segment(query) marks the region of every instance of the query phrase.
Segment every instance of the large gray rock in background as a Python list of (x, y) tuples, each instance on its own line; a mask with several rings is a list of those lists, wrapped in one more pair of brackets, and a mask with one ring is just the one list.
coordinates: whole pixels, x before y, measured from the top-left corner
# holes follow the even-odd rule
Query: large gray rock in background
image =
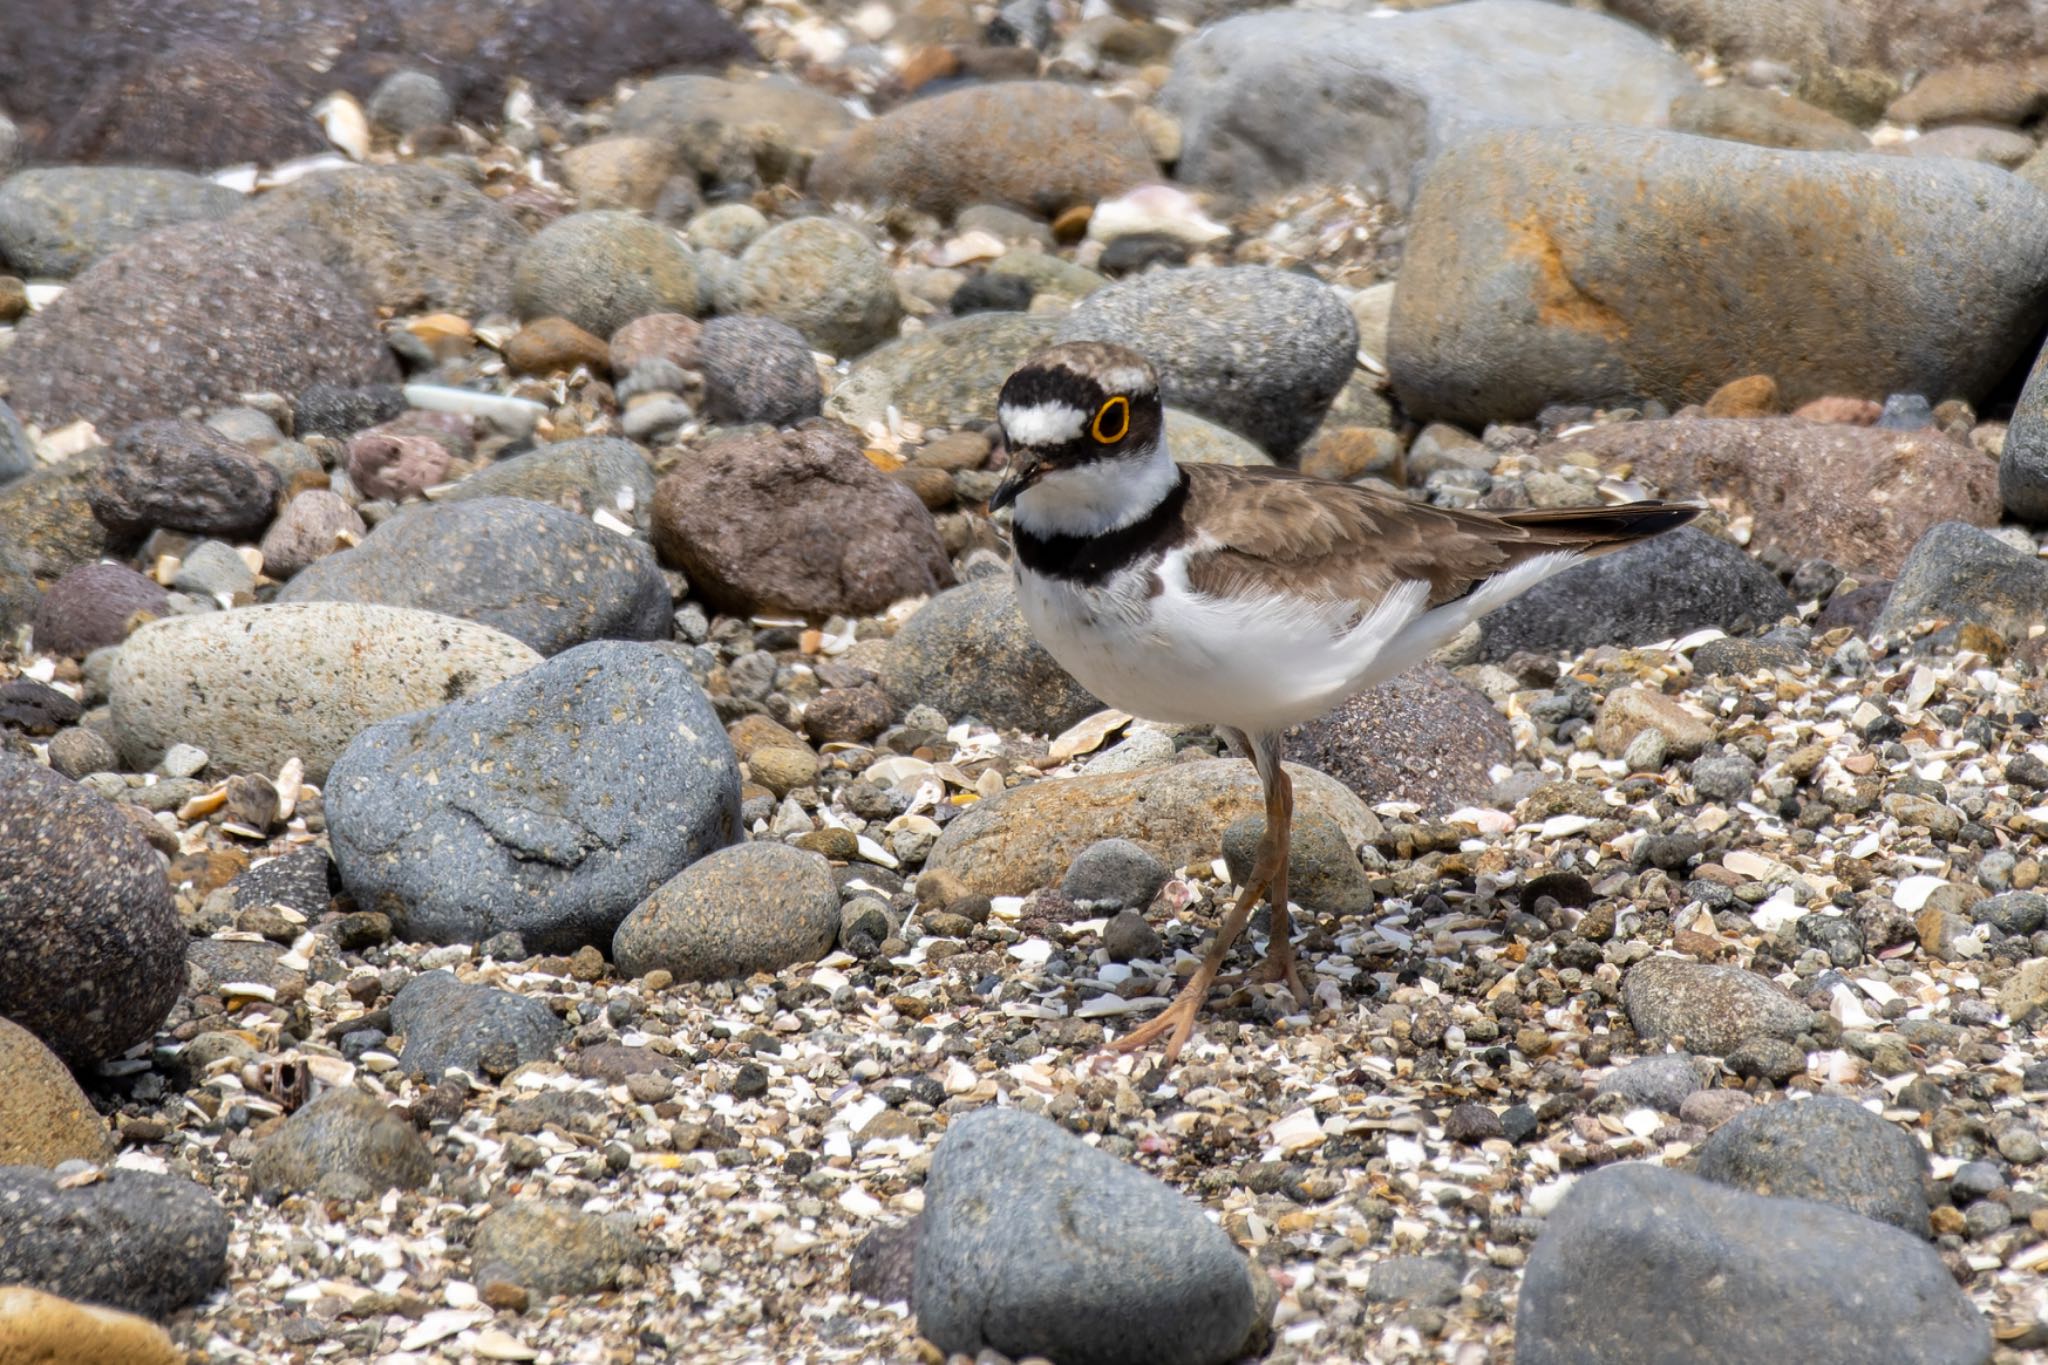
[(1606, 0), (1611, 10), (1671, 39), (1679, 47), (1711, 50), (1728, 65), (1753, 58), (1785, 62), (1807, 77), (1836, 67), (1902, 74), (1960, 62), (2008, 60), (2048, 52), (2048, 5), (2041, 0), (1803, 0), (1798, 3), (1758, 3), (1754, 0)]
[(384, 522), (356, 548), (327, 556), (299, 573), (279, 596), (278, 601), (355, 601), (422, 609), (492, 626), (548, 656), (593, 639), (660, 639), (668, 634), (671, 599), (650, 547), (561, 508), (517, 497), (480, 499), (411, 509)]
[(70, 277), (104, 255), (153, 230), (178, 223), (223, 218), (245, 206), (241, 192), (182, 171), (134, 167), (55, 167), (22, 171), (0, 184), (0, 264), (23, 276)]
[(1756, 1195), (1662, 1168), (1626, 1162), (1583, 1176), (1548, 1222), (1529, 1257), (1516, 1315), (1517, 1365), (1638, 1365), (1642, 1362), (1885, 1361), (1908, 1365), (1971, 1365), (1991, 1359), (1990, 1329), (1929, 1244), (1895, 1228), (1822, 1203)]
[(1390, 327), (1388, 361), (1396, 391), (1413, 415), (1472, 425), (1531, 417), (1547, 404), (1657, 399), (1672, 405), (1703, 401), (1725, 381), (1757, 373), (1771, 374), (1788, 404), (1839, 393), (1880, 399), (1896, 391), (1979, 400), (2011, 369), (2048, 314), (2048, 198), (2017, 177), (1978, 163), (1864, 154), (1783, 151), (1662, 132), (1579, 128), (1496, 130), (1448, 148), (1431, 167), (1416, 204)]
[(1909, 1133), (1846, 1097), (1818, 1096), (1793, 1102), (1756, 1106), (1723, 1123), (1698, 1149), (1696, 1172), (1704, 1178), (1766, 1195), (1812, 1199), (1887, 1223), (1920, 1237), (1929, 1235), (1929, 1210), (1925, 1185), (1931, 1166), (1926, 1152)]
[(520, 934), (531, 951), (568, 951), (589, 942), (607, 946), (620, 921), (658, 886), (698, 858), (740, 838), (738, 764), (714, 710), (677, 652), (655, 645), (603, 640), (567, 651), (525, 674), (463, 701), (393, 720), (363, 732), (337, 762), (326, 786), (326, 810), (334, 852), (344, 883), (360, 906), (389, 912), (402, 935), (434, 941), (480, 941), (506, 929)]
[(1230, 1238), (1193, 1202), (1156, 1178), (1078, 1140), (1047, 1119), (1012, 1109), (986, 1109), (955, 1118), (932, 1159), (916, 1256), (913, 1300), (921, 1333), (947, 1352), (974, 1353), (987, 1346), (1012, 1357), (1046, 1356), (1069, 1365), (1216, 1365), (1240, 1356), (1257, 1314), (1249, 1268)]
[(1606, 16), (1533, 0), (1475, 0), (1388, 18), (1356, 9), (1339, 13), (1278, 10), (1228, 19), (1182, 43), (1160, 105), (1181, 120), (1184, 144), (1175, 174), (1184, 181), (1247, 198), (1308, 183), (1358, 183), (1406, 207), (1418, 168), (1462, 131), (1486, 122), (1663, 125), (1672, 98), (1698, 86), (1687, 64), (1648, 34)]
[(2048, 522), (2048, 347), (2044, 347), (2035, 361), (2014, 410), (2000, 454), (1999, 468), (1999, 493), (2005, 511), (2016, 518), (2036, 524)]

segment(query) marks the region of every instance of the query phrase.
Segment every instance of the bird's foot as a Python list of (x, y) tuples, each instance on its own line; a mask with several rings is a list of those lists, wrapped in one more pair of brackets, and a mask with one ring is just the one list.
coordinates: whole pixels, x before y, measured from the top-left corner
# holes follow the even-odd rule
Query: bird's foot
[(1258, 966), (1246, 974), (1244, 979), (1247, 983), (1260, 985), (1285, 984), (1299, 1007), (1308, 1008), (1313, 998), (1303, 979), (1292, 946), (1283, 941), (1275, 944)]
[(1170, 1065), (1176, 1061), (1190, 1035), (1207, 993), (1207, 982), (1198, 991), (1191, 982), (1162, 1013), (1123, 1037), (1105, 1045), (1104, 1052), (1115, 1054), (1130, 1054), (1143, 1050), (1162, 1038), (1166, 1038), (1165, 1061)]

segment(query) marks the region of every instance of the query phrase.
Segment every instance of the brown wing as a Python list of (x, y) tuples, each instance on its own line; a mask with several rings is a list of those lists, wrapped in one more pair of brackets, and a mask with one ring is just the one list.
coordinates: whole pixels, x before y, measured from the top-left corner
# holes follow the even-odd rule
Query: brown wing
[(1565, 549), (1592, 555), (1618, 549), (1689, 521), (1700, 509), (1691, 505), (1641, 502), (1606, 508), (1568, 508), (1495, 514), (1439, 508), (1360, 487), (1307, 477), (1290, 470), (1186, 464), (1190, 495), (1184, 518), (1207, 537), (1192, 548), (1186, 571), (1192, 587), (1216, 595), (1262, 592), (1334, 601), (1372, 602), (1401, 582), (1427, 580), (1432, 606), (1462, 596), (1480, 581), (1536, 555)]

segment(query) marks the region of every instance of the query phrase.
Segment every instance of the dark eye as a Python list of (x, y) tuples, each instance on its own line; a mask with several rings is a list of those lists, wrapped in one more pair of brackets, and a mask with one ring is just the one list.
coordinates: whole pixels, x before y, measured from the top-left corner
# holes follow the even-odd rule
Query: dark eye
[(1097, 443), (1107, 445), (1121, 440), (1128, 433), (1130, 426), (1130, 404), (1126, 397), (1119, 395), (1106, 400), (1096, 413), (1091, 428), (1091, 434)]

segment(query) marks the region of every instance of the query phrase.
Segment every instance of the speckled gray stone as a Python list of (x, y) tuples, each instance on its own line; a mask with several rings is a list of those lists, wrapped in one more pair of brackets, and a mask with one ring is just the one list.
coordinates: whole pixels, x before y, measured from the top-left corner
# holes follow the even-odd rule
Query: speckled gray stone
[(1701, 1177), (1761, 1194), (1808, 1199), (1832, 1204), (1925, 1238), (1929, 1233), (1929, 1209), (1925, 1184), (1930, 1175), (1929, 1155), (1908, 1132), (1845, 1097), (1816, 1096), (1794, 1101), (1759, 1106), (1737, 1115), (1717, 1129), (1697, 1151), (1695, 1170)]
[(1677, 1114), (1686, 1097), (1704, 1088), (1701, 1063), (1686, 1053), (1669, 1053), (1644, 1057), (1617, 1069), (1601, 1079), (1595, 1088), (1598, 1095), (1618, 1095), (1631, 1104), (1646, 1105), (1667, 1113)]
[(1060, 891), (1073, 901), (1144, 910), (1170, 875), (1170, 870), (1156, 854), (1129, 839), (1113, 838), (1092, 843), (1069, 865), (1061, 880)]
[(740, 837), (738, 762), (710, 704), (676, 650), (649, 644), (603, 640), (567, 651), (510, 681), (445, 706), (378, 724), (358, 736), (335, 766), (325, 790), (330, 837), (344, 883), (361, 907), (385, 911), (403, 936), (434, 941), (479, 941), (509, 929), (534, 952), (568, 951), (587, 943), (605, 945), (630, 910), (691, 862)]
[(450, 971), (438, 970), (417, 975), (396, 994), (390, 1007), (392, 1030), (406, 1037), (399, 1068), (408, 1075), (423, 1075), (430, 1085), (451, 1068), (457, 1068), (483, 1080), (482, 1053), (496, 1044), (508, 1044), (516, 1064), (551, 1058), (566, 1038), (567, 1027), (542, 1000), (487, 986), (460, 982)]
[(483, 468), (437, 496), (438, 504), (490, 497), (520, 497), (561, 506), (587, 516), (602, 509), (643, 530), (649, 526), (656, 482), (645, 452), (633, 442), (616, 437), (588, 437), (550, 444)]
[[(1288, 864), (1288, 899), (1312, 914), (1340, 916), (1365, 914), (1374, 904), (1370, 881), (1359, 860), (1356, 847), (1336, 821), (1321, 813), (1302, 811), (1293, 819)], [(1265, 829), (1265, 816), (1261, 813), (1240, 817), (1222, 831), (1222, 850), (1233, 881), (1241, 886), (1249, 879)]]
[(855, 363), (827, 401), (826, 414), (859, 429), (884, 418), (892, 405), (903, 418), (927, 425), (959, 426), (995, 421), (997, 396), (1006, 377), (1034, 354), (1050, 345), (1058, 325), (1054, 319), (1015, 313), (985, 313), (940, 324), (874, 349)]
[(1947, 522), (1928, 531), (1909, 553), (1875, 628), (1880, 631), (1905, 630), (1927, 619), (1979, 623), (2012, 639), (2020, 639), (2048, 613), (2048, 566), (1980, 529), (1962, 522)]
[(699, 308), (698, 274), (690, 251), (674, 232), (634, 213), (610, 210), (573, 214), (557, 220), (532, 239), (519, 254), (513, 277), (513, 306), (521, 318), (562, 317), (602, 338), (636, 318), (654, 312), (697, 313)]
[(680, 980), (713, 980), (745, 977), (755, 971), (774, 971), (828, 954), (839, 928), (839, 899), (829, 863), (819, 854), (772, 842), (739, 844), (708, 855), (661, 886), (628, 915), (617, 931), (612, 952), (622, 975), (639, 976), (661, 967)]
[(1981, 1365), (1991, 1359), (1991, 1330), (1930, 1245), (1904, 1232), (1831, 1206), (1800, 1199), (1768, 1198), (1660, 1167), (1622, 1162), (1581, 1177), (1549, 1220), (1530, 1254), (1519, 1296), (1515, 1326), (1517, 1365), (1634, 1365), (1647, 1359), (1686, 1365), (1741, 1361), (1886, 1361), (1906, 1365)]
[(996, 726), (1052, 735), (1103, 708), (1034, 638), (1018, 610), (1013, 583), (1007, 574), (978, 579), (934, 597), (891, 638), (881, 673), (882, 686), (902, 705), (929, 704), (953, 721), (970, 715)]
[(1285, 739), (1287, 756), (1336, 777), (1368, 802), (1411, 801), (1421, 806), (1425, 815), (1440, 817), (1466, 805), (1483, 804), (1492, 786), (1491, 767), (1513, 761), (1515, 748), (1510, 725), (1487, 697), (1433, 663), (1348, 698), (1328, 715), (1289, 730)]
[(615, 1286), (621, 1269), (645, 1256), (645, 1243), (632, 1227), (629, 1215), (604, 1216), (563, 1205), (524, 1200), (500, 1206), (479, 1223), (471, 1246), (472, 1278), (477, 1284), (499, 1281), (519, 1285), (536, 1297), (595, 1293)]
[(433, 1175), (434, 1161), (416, 1129), (382, 1100), (360, 1090), (346, 1087), (330, 1090), (294, 1114), (259, 1145), (250, 1164), (250, 1179), (256, 1192), (271, 1198), (308, 1191), (347, 1201), (372, 1198), (392, 1188), (415, 1189), (426, 1184)]
[(742, 256), (732, 284), (734, 307), (725, 311), (763, 315), (785, 322), (802, 334), (814, 348), (845, 359), (859, 356), (894, 337), (903, 312), (886, 257), (864, 236), (849, 224), (828, 218), (799, 218), (780, 224), (754, 240)]
[(73, 1066), (89, 1066), (151, 1036), (185, 986), (185, 931), (177, 916), (161, 861), (132, 821), (90, 790), (28, 760), (0, 752), (0, 1012), (31, 1031)]
[(1646, 1040), (1680, 1038), (1695, 1052), (1717, 1056), (1726, 1054), (1745, 1040), (1760, 1036), (1792, 1040), (1812, 1026), (1812, 1013), (1772, 981), (1736, 966), (1706, 964), (1674, 957), (1653, 957), (1634, 965), (1622, 980), (1623, 1002), (1635, 1031)]
[(785, 323), (769, 318), (716, 318), (706, 324), (700, 338), (700, 369), (704, 376), (707, 416), (722, 422), (762, 422), (783, 426), (819, 414), (823, 398), (817, 369), (804, 336)]
[(1239, 1356), (1257, 1317), (1252, 1282), (1243, 1254), (1199, 1206), (1154, 1177), (1087, 1145), (1045, 1118), (1018, 1110), (989, 1108), (956, 1117), (932, 1158), (916, 1252), (913, 1301), (920, 1333), (946, 1352), (975, 1353), (987, 1347), (1012, 1357), (1046, 1356), (1068, 1365), (1218, 1365)]
[(1248, 437), (1278, 459), (1287, 460), (1310, 435), (1355, 368), (1358, 333), (1353, 315), (1336, 293), (1316, 279), (1263, 266), (1159, 270), (1119, 281), (1082, 299), (1057, 330), (1059, 341), (1096, 340), (1120, 343), (1140, 351), (1157, 367), (1165, 402), (1204, 416)]
[(230, 1219), (211, 1193), (188, 1179), (133, 1170), (108, 1170), (103, 1179), (63, 1190), (53, 1172), (30, 1166), (0, 1166), (0, 1279), (0, 1283), (19, 1283), (67, 1298), (104, 1305), (161, 1319), (207, 1295), (225, 1275)]
[(200, 744), (225, 771), (274, 773), (291, 756), (301, 757), (309, 782), (323, 782), (333, 761), (361, 730), (390, 717), (456, 700), (522, 671), (540, 659), (528, 646), (488, 627), (424, 611), (378, 605), (327, 602), (276, 604), (156, 621), (133, 634), (117, 655), (110, 686), (114, 735), (125, 756), (145, 765), (176, 741)]
[(177, 223), (224, 218), (248, 202), (239, 191), (183, 171), (126, 166), (74, 166), (24, 170), (0, 184), (0, 258), (15, 274), (67, 279), (106, 254), (151, 231)]
[(596, 638), (657, 639), (667, 635), (672, 603), (650, 547), (561, 508), (522, 498), (489, 498), (409, 509), (385, 521), (356, 548), (331, 555), (300, 572), (277, 597), (280, 602), (327, 601), (373, 602), (432, 611), (493, 627), (549, 656)]

